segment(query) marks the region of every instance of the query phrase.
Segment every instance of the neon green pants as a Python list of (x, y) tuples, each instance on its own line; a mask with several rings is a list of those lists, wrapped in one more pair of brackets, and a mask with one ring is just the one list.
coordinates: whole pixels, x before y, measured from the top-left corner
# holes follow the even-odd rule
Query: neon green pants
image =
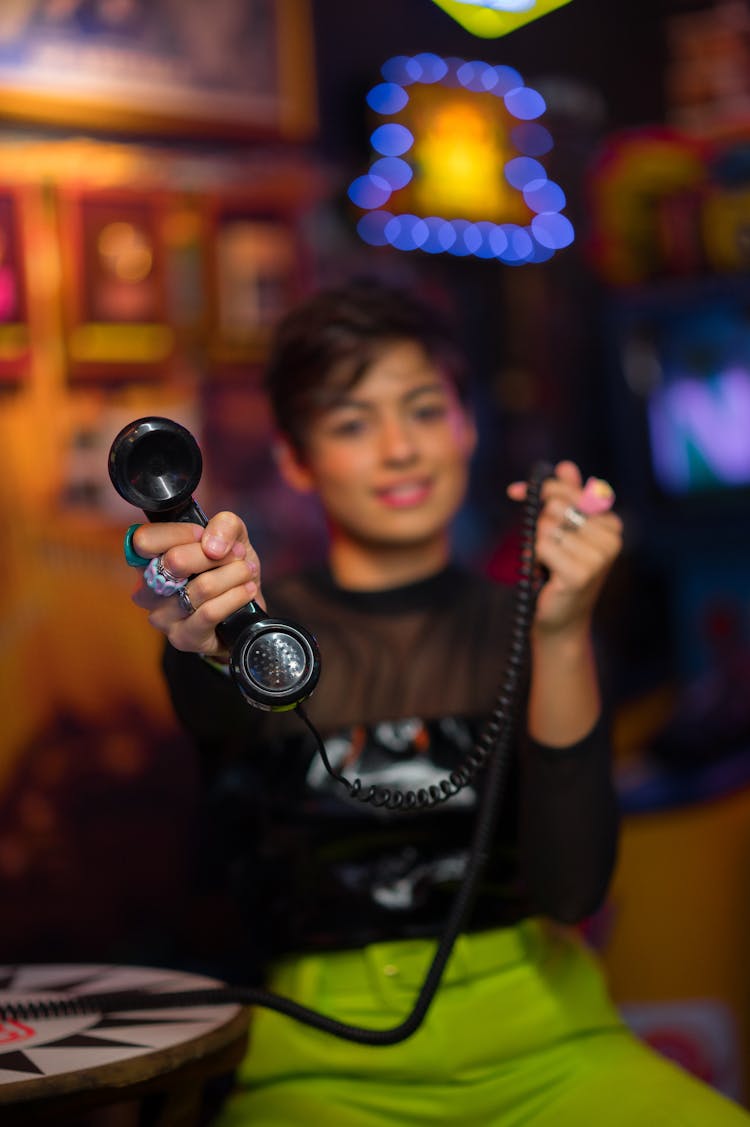
[[(455, 1124), (464, 1127), (706, 1127), (750, 1127), (750, 1114), (644, 1046), (623, 1025), (607, 996), (597, 962), (574, 934), (534, 919), (511, 928), (460, 937), (424, 1023), (410, 1039), (392, 1046), (374, 1047), (347, 1042), (267, 1009), (255, 1010), (249, 1051), (237, 1074), (237, 1087), (217, 1120), (217, 1127), (289, 1127), (318, 1124), (352, 1127), (419, 1127)], [(407, 1016), (435, 948), (429, 941), (402, 941), (372, 945), (362, 950), (296, 958), (278, 966), (269, 988), (346, 1022), (372, 1028), (392, 1028)]]

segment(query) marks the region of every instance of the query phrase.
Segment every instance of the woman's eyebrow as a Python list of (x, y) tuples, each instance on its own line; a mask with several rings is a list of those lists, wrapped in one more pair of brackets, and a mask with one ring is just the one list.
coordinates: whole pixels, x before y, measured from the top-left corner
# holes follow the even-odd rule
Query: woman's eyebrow
[(405, 394), (404, 399), (408, 400), (424, 394), (439, 393), (445, 393), (447, 390), (446, 384), (440, 380), (434, 380), (427, 383), (423, 384), (411, 389)]
[[(444, 382), (440, 380), (432, 380), (407, 389), (399, 398), (403, 400), (409, 400), (427, 394), (442, 393), (446, 391), (446, 386)], [(368, 400), (357, 400), (355, 391), (352, 396), (352, 401), (357, 402), (371, 402)]]
[[(370, 410), (377, 408), (378, 403), (365, 397), (359, 398), (356, 389), (344, 392), (334, 400), (330, 401), (323, 409), (327, 413), (334, 411), (347, 409)], [(428, 394), (443, 393), (447, 390), (445, 383), (439, 380), (432, 380), (428, 383), (421, 384), (407, 390), (399, 399), (403, 402), (408, 402)]]

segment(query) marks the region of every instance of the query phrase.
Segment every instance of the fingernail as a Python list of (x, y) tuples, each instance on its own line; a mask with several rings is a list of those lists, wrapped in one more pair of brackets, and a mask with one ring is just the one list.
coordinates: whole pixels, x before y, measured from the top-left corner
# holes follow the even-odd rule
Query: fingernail
[(227, 544), (222, 538), (215, 536), (209, 536), (205, 542), (205, 547), (211, 554), (224, 555), (227, 550)]
[(589, 477), (586, 482), (582, 493), (577, 504), (580, 511), (589, 515), (593, 515), (607, 511), (612, 508), (615, 498), (614, 490), (605, 480), (593, 477)]

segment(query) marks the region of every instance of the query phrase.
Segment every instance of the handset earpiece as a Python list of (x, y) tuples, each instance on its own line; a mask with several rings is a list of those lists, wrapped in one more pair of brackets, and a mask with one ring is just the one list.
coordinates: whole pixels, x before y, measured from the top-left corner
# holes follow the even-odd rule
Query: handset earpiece
[[(192, 495), (201, 477), (203, 466), (201, 452), (193, 435), (182, 425), (168, 418), (153, 416), (135, 420), (124, 427), (115, 438), (110, 448), (108, 465), (110, 477), (115, 489), (128, 502), (140, 508), (151, 522), (180, 521), (207, 525), (207, 517)], [(307, 698), (315, 688), (320, 674), (320, 657), (316, 641), (309, 632), (297, 624), (271, 617), (253, 600), (216, 626), (217, 637), (230, 650), (230, 673), (236, 685), (248, 703), (265, 710), (286, 711)]]

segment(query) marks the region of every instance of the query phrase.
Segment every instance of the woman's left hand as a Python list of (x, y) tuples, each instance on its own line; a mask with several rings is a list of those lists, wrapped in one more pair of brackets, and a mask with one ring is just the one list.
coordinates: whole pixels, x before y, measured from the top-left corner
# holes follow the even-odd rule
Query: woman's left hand
[[(536, 542), (536, 560), (548, 570), (550, 576), (539, 593), (534, 622), (535, 632), (560, 634), (588, 630), (595, 604), (605, 579), (622, 548), (622, 521), (612, 510), (586, 513), (592, 488), (601, 495), (607, 491), (606, 483), (593, 482), (585, 492), (579, 468), (572, 461), (562, 461), (555, 466), (554, 475), (543, 483), (541, 494), (542, 504), (537, 525)], [(508, 487), (508, 496), (521, 502), (526, 496), (526, 482), (516, 482)], [(606, 499), (602, 505), (594, 503), (593, 507), (603, 509)]]

